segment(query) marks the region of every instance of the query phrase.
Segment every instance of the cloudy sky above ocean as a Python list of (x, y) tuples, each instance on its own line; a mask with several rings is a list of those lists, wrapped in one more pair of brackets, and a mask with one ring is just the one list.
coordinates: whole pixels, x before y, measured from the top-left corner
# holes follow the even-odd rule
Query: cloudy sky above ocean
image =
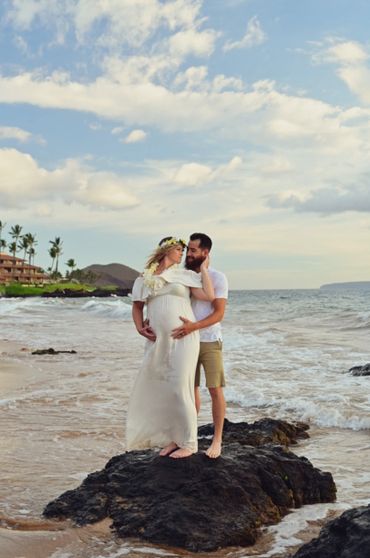
[(140, 269), (156, 241), (170, 233), (183, 237), (196, 230), (207, 232), (215, 241), (213, 264), (228, 274), (232, 288), (306, 288), (333, 281), (370, 280), (370, 38), (369, 34), (370, 4), (365, 0), (17, 0), (3, 0), (0, 10), (0, 220), (19, 225), (38, 237), (36, 263), (48, 267), (48, 240), (60, 235), (64, 242), (64, 259), (75, 258), (80, 268), (91, 263), (120, 262)]

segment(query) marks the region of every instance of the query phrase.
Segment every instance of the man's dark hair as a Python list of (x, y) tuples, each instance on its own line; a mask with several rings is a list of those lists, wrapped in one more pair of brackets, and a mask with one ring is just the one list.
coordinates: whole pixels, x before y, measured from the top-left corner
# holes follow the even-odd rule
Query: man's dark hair
[(190, 240), (193, 241), (199, 240), (199, 247), (203, 249), (207, 249), (210, 251), (212, 247), (212, 242), (211, 238), (207, 235), (203, 233), (194, 233), (190, 235)]

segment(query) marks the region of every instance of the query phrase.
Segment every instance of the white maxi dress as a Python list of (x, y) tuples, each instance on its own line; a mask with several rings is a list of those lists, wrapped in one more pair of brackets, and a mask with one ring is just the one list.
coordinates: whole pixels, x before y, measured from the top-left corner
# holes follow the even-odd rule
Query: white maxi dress
[(180, 339), (172, 339), (171, 331), (182, 324), (179, 317), (183, 316), (191, 321), (195, 320), (190, 301), (190, 287), (202, 288), (201, 277), (193, 271), (171, 267), (161, 274), (151, 278), (150, 285), (145, 284), (143, 277), (137, 278), (133, 286), (132, 300), (145, 302), (147, 306), (147, 318), (156, 335), (156, 342), (146, 341), (143, 361), (134, 385), (128, 408), (126, 431), (126, 447), (127, 451), (157, 447), (162, 447), (174, 441), (181, 448), (186, 448), (193, 452), (197, 452), (197, 416), (194, 397), (194, 383), (196, 366), (199, 352), (199, 331), (193, 332)]

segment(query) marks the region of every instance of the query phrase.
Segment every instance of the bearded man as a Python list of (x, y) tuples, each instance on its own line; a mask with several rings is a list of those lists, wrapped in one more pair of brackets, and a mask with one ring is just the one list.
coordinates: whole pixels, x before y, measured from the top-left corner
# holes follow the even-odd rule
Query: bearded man
[[(204, 371), (206, 382), (212, 401), (212, 412), (214, 427), (214, 434), (212, 442), (206, 453), (210, 458), (217, 458), (221, 454), (223, 426), (226, 407), (223, 390), (225, 383), (222, 350), (222, 337), (221, 322), (224, 316), (225, 309), (228, 296), (228, 284), (226, 276), (221, 272), (210, 267), (208, 271), (214, 288), (215, 298), (212, 302), (193, 299), (192, 304), (193, 311), (197, 321), (193, 322), (180, 316), (183, 325), (173, 330), (173, 338), (179, 338), (196, 330), (200, 330), (200, 350), (195, 379), (195, 401), (198, 414), (201, 402), (200, 397), (200, 383), (201, 367)], [(192, 233), (187, 248), (185, 267), (199, 273), (202, 262), (207, 258), (212, 247), (212, 240), (205, 233)]]

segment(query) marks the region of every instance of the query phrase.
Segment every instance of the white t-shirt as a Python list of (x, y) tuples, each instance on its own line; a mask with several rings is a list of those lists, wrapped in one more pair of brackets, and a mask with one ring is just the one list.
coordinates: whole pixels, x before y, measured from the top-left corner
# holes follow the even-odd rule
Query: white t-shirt
[[(215, 298), (219, 298), (228, 299), (228, 282), (226, 276), (222, 273), (210, 267), (208, 271), (214, 288)], [(192, 296), (192, 307), (196, 320), (199, 321), (207, 317), (212, 314), (214, 309), (212, 303), (213, 302), (196, 299)], [(219, 340), (222, 340), (221, 322), (219, 322), (208, 327), (199, 330), (201, 342), (211, 342)]]

